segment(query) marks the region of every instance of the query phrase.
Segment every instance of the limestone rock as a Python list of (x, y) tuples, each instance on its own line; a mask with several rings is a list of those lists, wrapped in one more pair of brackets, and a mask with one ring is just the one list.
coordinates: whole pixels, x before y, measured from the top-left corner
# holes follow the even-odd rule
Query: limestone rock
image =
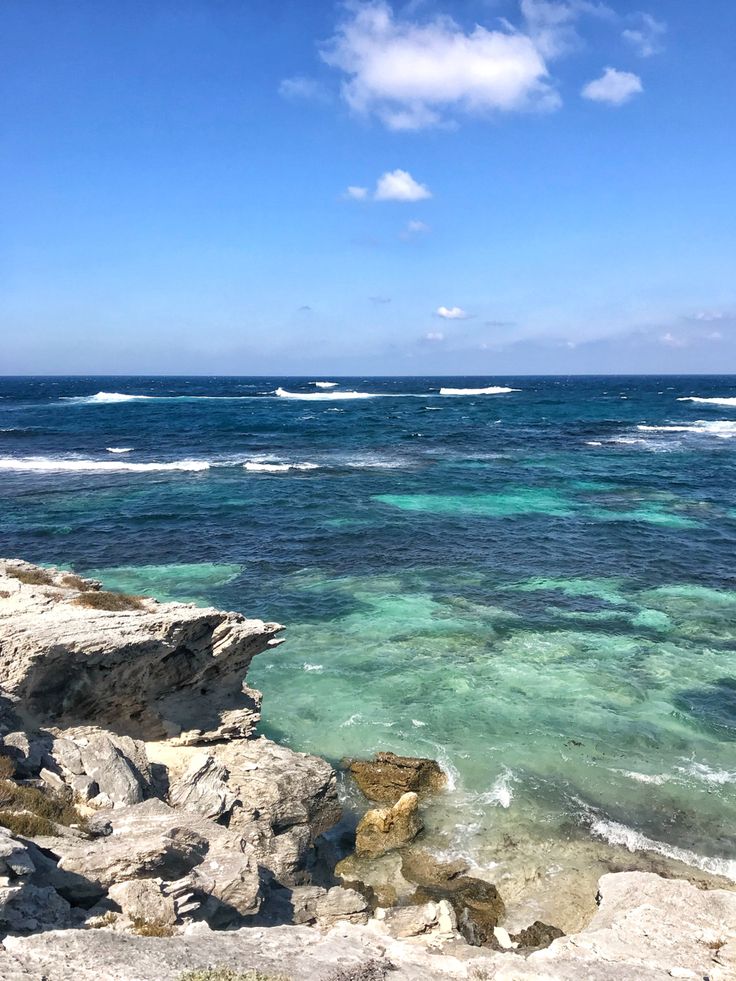
[(400, 939), (434, 933), (450, 937), (456, 933), (457, 923), (454, 911), (449, 903), (443, 900), (438, 903), (431, 902), (421, 905), (377, 910), (376, 918), (392, 937)]
[(174, 783), (169, 786), (169, 802), (173, 806), (195, 811), (213, 820), (217, 820), (230, 815), (237, 798), (228, 788), (229, 771), (223, 766), (217, 763), (213, 755), (206, 753), (198, 753), (192, 760), (186, 772)]
[(458, 928), (469, 944), (474, 946), (495, 945), (494, 929), (502, 919), (505, 909), (503, 901), (494, 885), (484, 880), (469, 876), (459, 876), (434, 886), (420, 886), (415, 895), (415, 902), (425, 902), (429, 899), (436, 901), (443, 899), (447, 900), (453, 908), (457, 917)]
[[(18, 700), (28, 721), (64, 728), (92, 724), (140, 739), (174, 738), (184, 745), (250, 736), (259, 717), (260, 694), (244, 686), (243, 680), (253, 656), (279, 642), (276, 636), (282, 627), (234, 614), (182, 604), (143, 600), (133, 608), (115, 611), (82, 606), (90, 590), (68, 574), (0, 560), (0, 675), (5, 695)], [(43, 581), (30, 585), (9, 574), (18, 569)]]
[(444, 790), (448, 779), (437, 762), (430, 759), (399, 756), (390, 752), (379, 752), (370, 761), (356, 760), (349, 762), (349, 770), (363, 794), (369, 799), (381, 803), (394, 803), (405, 793), (412, 792), (421, 797)]
[(70, 920), (70, 906), (51, 885), (33, 881), (37, 870), (28, 846), (14, 838), (4, 828), (0, 828), (0, 918), (0, 929), (25, 932), (69, 926)]
[(356, 832), (356, 855), (374, 857), (403, 846), (414, 840), (424, 826), (418, 814), (418, 798), (416, 793), (410, 792), (402, 795), (392, 807), (368, 810), (359, 823)]
[(164, 892), (162, 881), (157, 879), (141, 879), (116, 883), (108, 890), (108, 896), (128, 917), (166, 926), (170, 926), (176, 923), (177, 917), (176, 906), (173, 898)]
[(511, 940), (516, 943), (520, 948), (533, 949), (539, 949), (547, 947), (555, 940), (563, 936), (563, 931), (557, 927), (546, 924), (540, 921), (535, 921), (532, 925), (515, 934), (511, 934)]

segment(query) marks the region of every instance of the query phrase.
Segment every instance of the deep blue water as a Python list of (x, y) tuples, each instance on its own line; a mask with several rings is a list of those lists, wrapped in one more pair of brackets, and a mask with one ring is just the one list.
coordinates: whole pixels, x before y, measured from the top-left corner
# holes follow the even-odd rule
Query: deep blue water
[[(716, 867), (736, 872), (736, 570), (736, 377), (334, 378), (336, 389), (318, 389), (305, 378), (0, 378), (0, 553), (95, 573), (112, 587), (215, 604), (286, 624), (288, 643), (254, 667), (253, 680), (264, 692), (264, 729), (297, 747), (335, 758), (380, 747), (439, 756), (456, 776), (453, 845), (480, 851), (494, 829), (520, 816), (563, 836), (573, 827), (602, 839), (664, 851), (685, 849), (687, 861), (728, 860)], [(468, 390), (490, 385), (519, 389), (501, 394), (440, 396), (441, 385)], [(338, 398), (345, 390), (374, 394), (374, 398)], [(278, 387), (310, 398), (277, 397)], [(127, 401), (98, 393), (145, 396)]]

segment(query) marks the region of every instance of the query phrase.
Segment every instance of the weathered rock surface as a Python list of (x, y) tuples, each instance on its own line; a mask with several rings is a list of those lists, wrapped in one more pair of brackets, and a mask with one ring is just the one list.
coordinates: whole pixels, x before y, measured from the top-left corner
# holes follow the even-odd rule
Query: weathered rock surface
[[(18, 700), (27, 723), (65, 728), (90, 724), (140, 739), (174, 739), (185, 745), (250, 736), (259, 717), (260, 693), (246, 687), (243, 680), (253, 656), (280, 642), (276, 636), (282, 628), (277, 624), (247, 619), (241, 615), (176, 603), (159, 604), (147, 599), (136, 609), (112, 611), (78, 605), (91, 590), (76, 588), (68, 573), (38, 569), (25, 563), (0, 561), (0, 673), (4, 694)], [(49, 579), (49, 584), (26, 584), (10, 573), (19, 571)]]
[(0, 925), (5, 931), (9, 930), (26, 932), (44, 928), (66, 927), (71, 921), (71, 910), (69, 905), (51, 885), (36, 881), (37, 868), (29, 849), (23, 842), (16, 839), (4, 828), (0, 828)]
[(414, 840), (424, 827), (418, 812), (418, 796), (414, 793), (405, 793), (393, 806), (367, 811), (358, 824), (356, 831), (356, 856), (375, 857), (404, 846)]
[(399, 756), (390, 752), (380, 752), (375, 755), (373, 760), (354, 760), (349, 763), (349, 770), (363, 794), (369, 799), (376, 802), (393, 804), (405, 793), (412, 792), (421, 797), (441, 791), (446, 788), (447, 778), (437, 762), (430, 759)]

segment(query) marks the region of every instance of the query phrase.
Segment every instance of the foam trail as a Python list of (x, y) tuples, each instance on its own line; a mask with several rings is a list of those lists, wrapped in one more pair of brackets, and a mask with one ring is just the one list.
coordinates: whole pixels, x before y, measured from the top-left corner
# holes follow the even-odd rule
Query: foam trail
[(300, 393), (290, 392), (280, 387), (275, 390), (275, 395), (281, 398), (301, 400), (323, 400), (346, 399), (363, 399), (379, 397), (371, 393), (357, 392), (354, 391), (334, 392)]
[(482, 395), (494, 395), (520, 391), (519, 389), (496, 386), (481, 388), (458, 388), (440, 387), (440, 395), (447, 396)]
[(61, 401), (69, 404), (86, 405), (125, 403), (135, 401), (153, 402), (198, 401), (202, 400), (211, 401), (236, 401), (253, 399), (259, 396), (224, 396), (190, 395), (155, 396), (110, 392), (99, 392), (93, 395), (87, 396), (61, 397)]
[(330, 389), (336, 387), (338, 383), (325, 381), (315, 381), (311, 383), (317, 387), (323, 389)]
[(707, 404), (721, 405), (723, 406), (736, 407), (736, 397), (714, 397), (710, 398), (690, 396), (692, 397), (679, 397), (676, 401), (688, 401), (696, 403)]
[(717, 875), (736, 881), (736, 860), (732, 860), (700, 855), (694, 852), (651, 839), (629, 827), (617, 822), (601, 819), (594, 822), (591, 827), (591, 832), (613, 845), (625, 846), (630, 852), (650, 851)]
[(0, 471), (29, 472), (148, 472), (171, 471), (202, 471), (210, 469), (210, 465), (207, 461), (187, 459), (169, 462), (129, 463), (122, 461), (100, 461), (85, 459), (60, 459), (43, 457), (9, 458), (0, 458)]
[(251, 472), (276, 473), (281, 473), (288, 472), (292, 470), (307, 471), (319, 469), (319, 465), (314, 463), (305, 462), (297, 463), (275, 462), (270, 462), (266, 460), (252, 460), (246, 461), (243, 465), (244, 469)]
[(698, 420), (689, 425), (664, 425), (660, 426), (638, 425), (637, 430), (645, 432), (669, 432), (690, 433), (713, 436), (720, 438), (733, 438), (736, 434), (736, 421), (730, 420), (716, 420), (712, 421)]

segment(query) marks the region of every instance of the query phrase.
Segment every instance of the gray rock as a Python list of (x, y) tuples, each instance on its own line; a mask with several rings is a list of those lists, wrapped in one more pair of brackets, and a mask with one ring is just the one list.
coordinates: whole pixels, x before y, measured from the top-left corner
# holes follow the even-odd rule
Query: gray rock
[(194, 811), (214, 820), (230, 815), (237, 798), (228, 788), (229, 771), (217, 762), (211, 754), (198, 753), (192, 760), (186, 772), (176, 781), (169, 786), (169, 801), (172, 806), (179, 807)]
[[(283, 628), (276, 624), (247, 619), (241, 615), (176, 603), (159, 604), (147, 599), (122, 612), (83, 606), (89, 590), (76, 588), (77, 582), (64, 573), (0, 560), (0, 674), (4, 695), (22, 702), (25, 715), (39, 725), (67, 727), (92, 724), (141, 739), (175, 738), (183, 745), (250, 736), (259, 717), (260, 694), (244, 686), (243, 680), (253, 656), (279, 642), (275, 635)], [(35, 572), (49, 584), (28, 585), (8, 574), (8, 566)]]
[(0, 929), (16, 931), (33, 931), (67, 926), (70, 922), (70, 906), (50, 884), (38, 884), (33, 880), (37, 869), (28, 846), (12, 837), (6, 829), (0, 827), (0, 918)]
[(128, 917), (165, 926), (173, 926), (178, 918), (174, 898), (164, 892), (162, 881), (157, 879), (143, 879), (128, 881), (114, 884), (108, 891), (108, 896)]

